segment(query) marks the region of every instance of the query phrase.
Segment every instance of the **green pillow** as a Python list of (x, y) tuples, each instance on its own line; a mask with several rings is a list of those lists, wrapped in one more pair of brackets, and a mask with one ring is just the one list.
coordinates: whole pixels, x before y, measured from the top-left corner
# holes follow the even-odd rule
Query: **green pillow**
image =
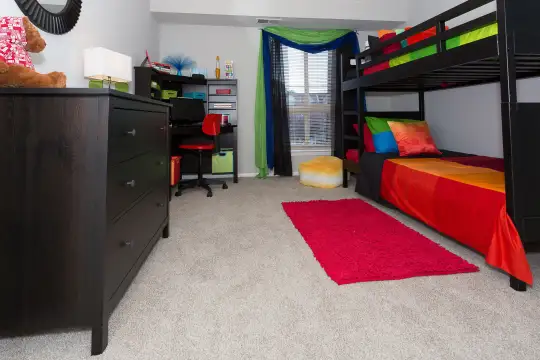
[(369, 129), (372, 134), (374, 148), (376, 153), (382, 154), (393, 153), (397, 153), (399, 152), (397, 143), (391, 130), (388, 124), (388, 121), (411, 122), (418, 122), (417, 120), (399, 119), (384, 118), (370, 117), (366, 117), (366, 121)]
[(387, 121), (396, 121), (408, 123), (412, 122), (416, 122), (420, 120), (401, 119), (387, 118), (370, 117), (366, 117), (366, 122), (370, 130), (373, 135), (383, 132), (391, 131)]

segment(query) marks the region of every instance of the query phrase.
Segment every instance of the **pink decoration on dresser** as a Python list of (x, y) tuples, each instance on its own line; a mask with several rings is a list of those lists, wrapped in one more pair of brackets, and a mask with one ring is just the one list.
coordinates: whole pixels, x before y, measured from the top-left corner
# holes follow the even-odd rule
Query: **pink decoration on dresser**
[(19, 65), (34, 69), (34, 68), (31, 58), (25, 48), (27, 44), (26, 33), (23, 23), (23, 18), (19, 17), (0, 17), (0, 61), (4, 62), (11, 65)]

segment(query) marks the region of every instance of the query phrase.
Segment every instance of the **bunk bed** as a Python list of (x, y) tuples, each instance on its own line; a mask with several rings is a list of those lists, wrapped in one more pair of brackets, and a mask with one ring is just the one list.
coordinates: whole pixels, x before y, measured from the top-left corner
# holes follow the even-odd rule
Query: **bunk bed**
[[(508, 261), (500, 249), (513, 249), (509, 267), (500, 266), (510, 275), (510, 286), (517, 291), (525, 291), (529, 281), (516, 277), (516, 273), (531, 272), (524, 253), (537, 251), (540, 247), (540, 168), (533, 163), (540, 157), (540, 143), (537, 139), (540, 132), (540, 103), (519, 103), (517, 96), (517, 79), (540, 76), (540, 34), (537, 30), (537, 19), (540, 12), (540, 0), (469, 0), (355, 56), (352, 63), (350, 54), (342, 53), (340, 62), (341, 94), (339, 105), (341, 116), (336, 128), (344, 165), (343, 182), (347, 188), (349, 172), (357, 175), (357, 188), (371, 182), (372, 198), (388, 203), (485, 255), (489, 264)], [(504, 173), (494, 169), (480, 169), (469, 154), (443, 152), (440, 156), (422, 156), (428, 159), (405, 159), (396, 154), (379, 154), (365, 152), (363, 131), (367, 116), (402, 119), (425, 120), (425, 92), (485, 84), (497, 82), (501, 84), (502, 127), (504, 154)], [(418, 93), (419, 112), (369, 112), (362, 106), (367, 92)], [(439, 213), (434, 225), (432, 216), (440, 208), (450, 208), (457, 213), (467, 208), (467, 204), (485, 203), (485, 207), (476, 208), (475, 216), (484, 219), (485, 230), (475, 227), (475, 231), (493, 231), (493, 234), (477, 233), (473, 238), (484, 237), (481, 243), (470, 244), (471, 234), (451, 230), (471, 225), (458, 223), (465, 220), (452, 217), (454, 224)], [(413, 177), (417, 183), (435, 181), (446, 184), (448, 193), (469, 192), (458, 201), (438, 192), (438, 199), (429, 201), (431, 209), (422, 212), (422, 203), (411, 204), (409, 200), (436, 196), (424, 187), (415, 188), (416, 193), (410, 193)], [(452, 28), (446, 26), (448, 22), (483, 6), (496, 3), (496, 11)], [(436, 29), (435, 35), (405, 47), (394, 45), (431, 29)], [(374, 56), (393, 45), (393, 52)], [(457, 178), (456, 172), (466, 174), (467, 180)], [(462, 160), (450, 165), (459, 156)], [(491, 244), (498, 249), (490, 251)]]

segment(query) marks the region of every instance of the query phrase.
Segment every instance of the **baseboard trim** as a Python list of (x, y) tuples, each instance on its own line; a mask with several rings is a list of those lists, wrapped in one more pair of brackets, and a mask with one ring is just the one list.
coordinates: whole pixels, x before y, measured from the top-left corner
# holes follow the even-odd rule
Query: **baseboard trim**
[[(222, 178), (226, 179), (228, 178), (232, 178), (232, 175), (218, 175), (206, 174), (203, 176), (212, 179), (210, 178), (215, 178), (217, 179)], [(259, 173), (241, 173), (237, 175), (240, 178), (256, 178), (258, 174)], [(184, 180), (196, 179), (198, 175), (183, 175), (182, 178)], [(293, 171), (293, 176), (299, 176), (299, 172), (298, 171), (294, 172)], [(267, 176), (269, 177), (273, 177), (277, 176), (272, 173), (271, 173)]]

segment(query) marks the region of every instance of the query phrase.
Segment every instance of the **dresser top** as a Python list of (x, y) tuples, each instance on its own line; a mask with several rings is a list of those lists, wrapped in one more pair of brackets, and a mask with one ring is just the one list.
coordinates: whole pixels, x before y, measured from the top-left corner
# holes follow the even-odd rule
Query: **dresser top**
[(26, 95), (35, 96), (75, 96), (90, 97), (109, 96), (142, 102), (171, 107), (171, 105), (167, 103), (140, 96), (122, 92), (111, 89), (99, 89), (77, 88), (64, 88), (60, 89), (52, 88), (0, 88), (0, 96), (8, 95), (11, 96), (22, 96)]

